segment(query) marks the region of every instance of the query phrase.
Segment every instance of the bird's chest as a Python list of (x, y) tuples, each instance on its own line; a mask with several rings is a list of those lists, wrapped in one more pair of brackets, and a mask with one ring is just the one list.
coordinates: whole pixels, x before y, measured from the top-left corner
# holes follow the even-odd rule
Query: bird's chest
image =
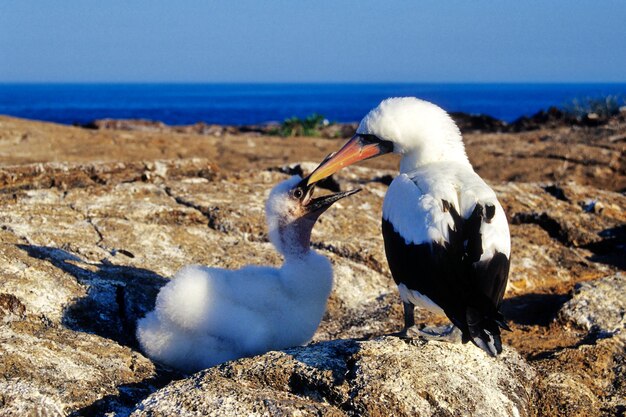
[(458, 206), (458, 196), (457, 189), (453, 183), (444, 179), (422, 183), (416, 182), (405, 175), (400, 175), (390, 185), (383, 204), (383, 222), (388, 222), (394, 231), (398, 233), (407, 244), (417, 244), (435, 242), (442, 244), (449, 240), (449, 231), (454, 228), (454, 219), (449, 209), (450, 206)]

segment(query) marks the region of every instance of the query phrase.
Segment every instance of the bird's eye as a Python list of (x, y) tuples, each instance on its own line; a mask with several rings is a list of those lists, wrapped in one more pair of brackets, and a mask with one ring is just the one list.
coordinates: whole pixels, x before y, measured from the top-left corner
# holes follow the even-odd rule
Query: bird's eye
[(369, 134), (362, 134), (358, 136), (360, 136), (362, 143), (367, 144), (373, 144), (381, 142), (381, 141), (377, 136)]
[(300, 188), (296, 188), (293, 193), (293, 196), (298, 199), (301, 199), (304, 195), (304, 191)]

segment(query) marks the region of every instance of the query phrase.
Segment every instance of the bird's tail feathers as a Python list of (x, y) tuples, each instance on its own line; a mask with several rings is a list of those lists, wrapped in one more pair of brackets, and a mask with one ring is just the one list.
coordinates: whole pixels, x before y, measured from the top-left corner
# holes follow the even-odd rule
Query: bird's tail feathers
[(501, 328), (507, 331), (512, 331), (512, 330), (508, 325), (503, 315), (499, 312), (497, 312), (496, 316), (494, 319), (494, 320), (500, 328)]
[(467, 309), (466, 316), (469, 334), (463, 334), (463, 343), (471, 340), (475, 345), (482, 349), (491, 356), (494, 357), (502, 352), (502, 344), (500, 334), (500, 327), (510, 330), (504, 319), (500, 313), (492, 315), (486, 315), (471, 307)]
[(209, 269), (195, 266), (190, 266), (179, 271), (173, 279), (161, 289), (156, 301), (155, 311), (162, 320), (174, 324), (182, 329), (189, 331), (195, 331), (206, 330), (212, 317), (210, 313), (215, 304), (214, 283)]

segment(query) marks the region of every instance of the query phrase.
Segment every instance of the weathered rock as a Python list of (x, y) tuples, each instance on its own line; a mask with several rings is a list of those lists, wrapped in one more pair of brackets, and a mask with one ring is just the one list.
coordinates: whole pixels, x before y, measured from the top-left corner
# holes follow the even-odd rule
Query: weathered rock
[[(612, 115), (589, 112), (576, 115), (570, 112), (565, 112), (557, 107), (550, 107), (546, 110), (541, 110), (530, 116), (521, 116), (510, 124), (485, 114), (471, 114), (453, 111), (450, 115), (463, 133), (478, 132), (490, 133), (499, 132), (520, 132), (551, 128), (551, 129), (575, 125), (595, 127), (601, 125), (610, 125), (623, 121), (623, 112), (621, 107), (618, 114)], [(226, 131), (231, 134), (250, 134), (277, 135), (282, 125), (277, 121), (253, 125), (231, 126), (208, 124), (201, 122), (190, 125), (167, 125), (162, 122), (142, 119), (97, 119), (80, 126), (89, 129), (152, 132), (177, 132), (221, 136)], [(327, 138), (348, 138), (354, 134), (358, 126), (357, 122), (350, 123), (325, 123), (316, 129), (317, 136)]]
[(26, 309), (22, 303), (16, 296), (12, 294), (0, 293), (0, 318), (5, 322), (16, 320), (18, 320), (24, 317)]
[(332, 123), (326, 126), (321, 129), (321, 133), (322, 137), (329, 138), (348, 138), (355, 134), (358, 127), (358, 123), (354, 122), (355, 123)]
[(572, 299), (565, 304), (559, 312), (559, 320), (566, 324), (570, 324), (594, 333), (600, 333), (603, 337), (621, 332), (626, 339), (626, 275), (620, 273), (615, 275), (588, 282), (576, 284)]
[(532, 364), (539, 374), (535, 388), (536, 396), (535, 406), (539, 415), (587, 416), (592, 415), (619, 415), (626, 407), (626, 386), (623, 382), (626, 378), (626, 302), (623, 297), (626, 292), (626, 277), (621, 273), (592, 281), (577, 284), (572, 298), (563, 305), (557, 315), (557, 321), (566, 326), (573, 326), (586, 331), (584, 338), (575, 345), (555, 352), (547, 357), (540, 357)]
[[(134, 332), (135, 321), (152, 308), (158, 290), (177, 269), (186, 264), (195, 263), (234, 268), (250, 263), (277, 265), (280, 257), (266, 240), (263, 213), (264, 201), (272, 185), (284, 178), (284, 174), (262, 172), (260, 176), (207, 177), (197, 170), (184, 170), (181, 178), (176, 170), (166, 169), (158, 181), (146, 182), (141, 179), (117, 181), (113, 175), (109, 181), (84, 183), (69, 181), (64, 189), (53, 187), (47, 182), (31, 182), (32, 189), (19, 191), (14, 194), (0, 194), (4, 209), (0, 216), (2, 246), (0, 246), (0, 283), (2, 320), (8, 322), (21, 320), (26, 324), (4, 338), (12, 353), (16, 348), (14, 332), (36, 344), (47, 344), (49, 337), (41, 334), (32, 324), (42, 322), (76, 337), (84, 332), (95, 333), (101, 337), (84, 340), (85, 349), (107, 349), (125, 361), (128, 354), (140, 355), (121, 345), (137, 348)], [(328, 325), (316, 337), (323, 340), (343, 333), (358, 336), (375, 334), (394, 323), (387, 308), (379, 305), (378, 298), (393, 289), (389, 278), (345, 257), (327, 252), (337, 267), (336, 285), (327, 319)], [(150, 373), (113, 374), (107, 377), (112, 386), (98, 389), (87, 383), (74, 386), (71, 396), (62, 389), (42, 402), (65, 411), (84, 407), (105, 396), (114, 397), (111, 401), (99, 400), (96, 408), (104, 410), (138, 400), (150, 390), (151, 383), (142, 381), (155, 377), (153, 368)], [(4, 373), (4, 377), (21, 374), (30, 392), (54, 393), (57, 380), (36, 378), (39, 361), (33, 369), (27, 362), (13, 362), (12, 374)], [(213, 217), (203, 210), (200, 203), (184, 201), (172, 190), (183, 190), (190, 186), (198, 196), (213, 196), (213, 204), (225, 214)], [(118, 166), (103, 164), (58, 169), (78, 176), (85, 171), (117, 172)], [(91, 367), (107, 368), (110, 357), (96, 355)], [(137, 386), (121, 399), (115, 388), (127, 383)], [(52, 348), (70, 354), (60, 339), (50, 343)], [(10, 385), (6, 390), (19, 390), (18, 386)], [(85, 396), (84, 403), (74, 399)]]
[(175, 382), (145, 399), (131, 416), (164, 416), (176, 413), (182, 416), (218, 415), (223, 416), (257, 415), (400, 416), (429, 415), (532, 416), (531, 396), (534, 372), (517, 353), (509, 349), (497, 360), (492, 360), (474, 346), (449, 344), (441, 342), (406, 342), (394, 337), (386, 337), (367, 341), (340, 340), (291, 349), (236, 361), (197, 374), (182, 381)]
[(561, 183), (574, 182), (578, 184), (591, 186), (597, 189), (620, 191), (626, 190), (626, 142), (609, 140), (624, 133), (626, 123), (618, 126), (593, 129), (583, 129), (570, 126), (552, 129), (544, 129), (516, 134), (468, 134), (463, 136), (470, 160), (480, 175), (494, 183), (510, 181), (521, 182)]
[(551, 107), (546, 110), (541, 110), (533, 115), (531, 116), (523, 116), (515, 120), (509, 127), (510, 131), (518, 132), (532, 130), (536, 130), (547, 127), (553, 128), (566, 126), (576, 122), (575, 118), (570, 116), (559, 109), (555, 107)]
[[(342, 141), (303, 137), (295, 139), (225, 133), (220, 137), (190, 133), (152, 132), (108, 130), (91, 130), (23, 120), (0, 116), (0, 164), (16, 164), (42, 162), (85, 163), (98, 161), (129, 162), (148, 160), (202, 157), (217, 162), (223, 170), (237, 171), (244, 169), (265, 169), (303, 160), (318, 161), (329, 153), (337, 150)], [(485, 134), (471, 133), (463, 135), (471, 162), (484, 178), (495, 183), (506, 181), (529, 182), (561, 182), (574, 181), (579, 184), (615, 191), (626, 190), (626, 142), (622, 140), (626, 131), (626, 124), (623, 120), (597, 128), (584, 128), (570, 126), (519, 133)], [(397, 158), (388, 156), (367, 161), (362, 166), (397, 171)]]
[[(625, 195), (570, 183), (560, 186), (535, 184), (510, 183), (493, 186), (511, 222), (512, 245), (513, 249), (510, 289), (515, 293), (525, 292), (541, 288), (562, 288), (567, 285), (566, 293), (574, 282), (598, 278), (606, 275), (617, 267), (623, 267), (623, 260), (626, 256), (625, 247), (626, 239), (620, 236), (614, 237), (611, 232), (619, 230), (626, 221), (626, 212), (622, 208), (626, 203)], [(586, 213), (578, 202), (591, 198), (602, 201), (606, 209), (599, 213)]]
[[(164, 176), (156, 184), (140, 181), (78, 185), (62, 190), (55, 187), (23, 191), (3, 198), (6, 210), (0, 217), (4, 226), (2, 251), (4, 276), (1, 291), (18, 298), (28, 313), (72, 330), (96, 333), (114, 347), (117, 343), (135, 348), (134, 321), (152, 307), (158, 289), (182, 264), (195, 263), (228, 267), (239, 267), (249, 262), (275, 265), (281, 261), (266, 241), (263, 213), (263, 204), (269, 189), (286, 175), (267, 171), (252, 175), (248, 172), (207, 178), (192, 170), (189, 177)], [(369, 181), (382, 173), (365, 168), (348, 171), (337, 179), (342, 189), (365, 183), (365, 191), (333, 208), (317, 226), (313, 242), (334, 261), (336, 283), (325, 318), (314, 339), (319, 341), (344, 337), (372, 337), (398, 330), (401, 320), (400, 305), (395, 286), (387, 273), (379, 230), (380, 205), (385, 191), (385, 184)], [(536, 288), (546, 284), (555, 260), (581, 250), (564, 246), (537, 225), (513, 226), (514, 234), (521, 243), (530, 237), (523, 227), (535, 228), (544, 237), (524, 255), (534, 259), (535, 264), (516, 267), (521, 276), (535, 270), (546, 275), (536, 282)], [(90, 398), (92, 402), (105, 395), (114, 396), (112, 401), (98, 400), (98, 410), (112, 410), (139, 400), (151, 390), (144, 373), (127, 376), (138, 388), (122, 400), (112, 388)], [(512, 198), (511, 207), (522, 204), (526, 195), (538, 195), (533, 207), (552, 204), (554, 197), (540, 187), (528, 185), (523, 194), (515, 187), (499, 189), (505, 201)], [(85, 406), (61, 395), (50, 404), (76, 409)], [(33, 379), (31, 391), (48, 392), (50, 382)], [(300, 398), (297, 403), (306, 409), (319, 407)], [(537, 249), (546, 252), (542, 261), (535, 256)], [(560, 208), (551, 212), (556, 217), (567, 211)], [(113, 379), (114, 387), (129, 379)], [(546, 245), (554, 246), (554, 253), (545, 250)], [(556, 269), (565, 273), (570, 265)], [(39, 338), (26, 332), (24, 336)], [(18, 366), (16, 374), (24, 373)]]
[(98, 184), (110, 184), (127, 183), (139, 181), (150, 182), (158, 182), (166, 178), (175, 178), (191, 177), (212, 178), (216, 173), (216, 166), (208, 161), (201, 159), (190, 159), (181, 161), (173, 160), (163, 160), (139, 162), (112, 163), (68, 164), (62, 163), (30, 164), (14, 166), (7, 166), (0, 168), (0, 191), (7, 193), (19, 190), (48, 188), (55, 187), (65, 190), (73, 188), (81, 188)]
[(590, 343), (560, 350), (545, 358), (541, 358), (533, 362), (533, 366), (538, 372), (537, 384), (535, 388), (536, 396), (534, 403), (538, 415), (547, 416), (619, 416), (626, 408), (626, 345), (624, 337), (615, 336), (610, 338), (595, 340), (591, 338)]
[[(569, 183), (560, 186), (550, 185), (541, 187), (537, 184), (522, 184), (508, 185), (508, 189), (496, 187), (500, 198), (505, 206), (513, 224), (537, 224), (547, 231), (551, 236), (567, 246), (576, 247), (593, 247), (606, 238), (602, 234), (609, 230), (617, 229), (626, 222), (626, 213), (623, 209), (624, 196), (618, 193), (604, 191)], [(585, 210), (582, 202), (591, 200), (602, 203), (604, 209), (599, 212)], [(544, 198), (542, 190), (554, 198)]]
[(89, 405), (105, 396), (117, 396), (124, 386), (138, 383), (153, 376), (155, 371), (154, 365), (142, 355), (105, 338), (90, 334), (72, 331), (32, 316), (27, 319), (4, 324), (0, 328), (0, 393), (1, 415), (65, 415), (72, 411)]
[(99, 120), (94, 120), (82, 126), (89, 129), (109, 129), (118, 130), (141, 131), (162, 131), (167, 129), (168, 127), (164, 122), (141, 119), (97, 119)]
[[(495, 182), (495, 189), (512, 221), (513, 251), (511, 277), (503, 307), (513, 331), (502, 334), (508, 349), (502, 363), (474, 355), (482, 353), (471, 345), (409, 344), (384, 336), (402, 327), (402, 309), (396, 288), (388, 272), (380, 231), (381, 204), (387, 187), (397, 168), (397, 159), (381, 158), (343, 170), (324, 186), (330, 189), (363, 187), (364, 191), (333, 206), (320, 220), (313, 233), (313, 246), (331, 259), (335, 270), (335, 286), (323, 321), (313, 340), (360, 339), (316, 344), (284, 353), (277, 352), (224, 365), (164, 388), (151, 399), (166, 398), (165, 392), (193, 381), (204, 381), (210, 397), (188, 398), (190, 404), (236, 410), (256, 402), (255, 412), (298, 408), (302, 414), (346, 415), (403, 413), (429, 406), (434, 415), (459, 415), (469, 403), (456, 410), (455, 391), (412, 390), (427, 383), (417, 371), (424, 370), (452, 386), (471, 377), (469, 366), (507, 376), (511, 381), (488, 390), (506, 395), (485, 396), (484, 391), (474, 391), (476, 404), (516, 404), (522, 416), (532, 408), (537, 415), (617, 415), (625, 406), (623, 331), (612, 333), (620, 322), (617, 296), (624, 281), (594, 280), (613, 275), (624, 266), (626, 196), (618, 192), (625, 177), (624, 141), (610, 139), (624, 134), (621, 125), (608, 125), (594, 130), (565, 127), (516, 135), (468, 135), (468, 150), (482, 176)], [(249, 263), (275, 265), (282, 261), (267, 240), (263, 212), (265, 199), (273, 184), (296, 172), (309, 173), (316, 161), (340, 145), (337, 141), (312, 138), (285, 139), (224, 132), (224, 137), (179, 132), (88, 130), (0, 117), (0, 236), (0, 414), (18, 415), (29, 406), (41, 414), (59, 411), (79, 415), (128, 415), (137, 403), (178, 376), (151, 363), (138, 352), (134, 334), (135, 320), (152, 308), (157, 291), (178, 268), (191, 262), (235, 269)], [(516, 386), (529, 393), (528, 372), (515, 373), (529, 366), (538, 371), (531, 397), (522, 403), (509, 396)], [(435, 318), (419, 312), (418, 322), (430, 323)], [(462, 378), (457, 380), (449, 365), (460, 366)], [(515, 348), (529, 360), (527, 364), (511, 351)], [(332, 376), (336, 366), (350, 372)], [(223, 398), (242, 399), (241, 403), (219, 401)], [(570, 300), (570, 290), (585, 280)], [(459, 390), (468, 397), (471, 384)], [(329, 348), (338, 355), (321, 354)], [(149, 401), (150, 411), (160, 405)], [(498, 183), (514, 177), (515, 183)], [(219, 161), (221, 171), (210, 161)]]

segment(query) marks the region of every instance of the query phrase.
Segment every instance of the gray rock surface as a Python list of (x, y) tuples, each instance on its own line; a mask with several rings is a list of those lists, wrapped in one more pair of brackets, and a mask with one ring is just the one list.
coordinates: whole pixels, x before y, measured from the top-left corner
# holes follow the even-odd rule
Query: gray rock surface
[(621, 273), (605, 277), (594, 281), (577, 284), (574, 290), (572, 299), (565, 304), (559, 312), (559, 318), (562, 322), (571, 324), (592, 332), (607, 335), (619, 333), (626, 338), (626, 274)]
[[(497, 416), (518, 411), (520, 415), (616, 415), (626, 409), (624, 342), (614, 328), (620, 324), (617, 298), (624, 278), (607, 279), (624, 266), (625, 195), (575, 183), (550, 184), (518, 181), (494, 186), (510, 218), (513, 246), (511, 279), (503, 307), (514, 331), (503, 335), (507, 351), (500, 361), (487, 358), (471, 345), (407, 343), (386, 335), (400, 329), (403, 315), (397, 292), (387, 268), (380, 232), (380, 210), (391, 171), (382, 157), (375, 165), (346, 169), (328, 186), (363, 187), (364, 191), (333, 206), (315, 228), (312, 245), (333, 261), (336, 283), (323, 321), (314, 339), (317, 344), (245, 359), (190, 376), (176, 374), (146, 359), (138, 349), (133, 333), (136, 319), (152, 308), (157, 291), (178, 268), (191, 262), (234, 269), (249, 263), (276, 265), (282, 261), (267, 241), (262, 205), (271, 187), (298, 166), (306, 173), (314, 163), (282, 165), (297, 160), (317, 160), (337, 146), (337, 141), (300, 138), (293, 140), (239, 136), (214, 137), (148, 132), (90, 131), (0, 117), (0, 213), (0, 415), (128, 415), (134, 411), (146, 414), (175, 407), (174, 397), (220, 416), (225, 410), (278, 415), (289, 409), (296, 415), (403, 415), (422, 410), (425, 415), (477, 415), (484, 409)], [(601, 169), (597, 175), (608, 182), (620, 168), (618, 141), (605, 150), (592, 142), (580, 146), (593, 148), (599, 162), (590, 168), (560, 149), (554, 155), (568, 159), (565, 171), (582, 173), (586, 184), (595, 181), (588, 169)], [(506, 138), (470, 137), (476, 149), (489, 148), (481, 176), (506, 148), (499, 146)], [(546, 142), (523, 139), (512, 144), (527, 157), (538, 143), (545, 150)], [(192, 159), (199, 154), (220, 161), (223, 172), (207, 159)], [(525, 161), (510, 155), (516, 165), (532, 170)], [(429, 322), (435, 319), (420, 311), (419, 322)], [(201, 396), (181, 392), (188, 386)], [(570, 302), (570, 292), (580, 285)]]
[(532, 362), (533, 368), (537, 371), (537, 375), (533, 405), (537, 415), (544, 416), (620, 416), (626, 409), (626, 342), (625, 338), (619, 335), (597, 338), (591, 335), (577, 345), (555, 351), (538, 358)]
[[(137, 351), (133, 323), (153, 306), (157, 291), (177, 269), (189, 262), (233, 268), (249, 263), (277, 265), (281, 260), (267, 241), (262, 208), (270, 188), (287, 175), (274, 171), (214, 175), (210, 163), (195, 160), (116, 164), (18, 166), (13, 174), (5, 167), (7, 193), (2, 194), (0, 265), (0, 319), (6, 324), (1, 333), (6, 412), (18, 412), (36, 404), (42, 410), (76, 411), (80, 416), (109, 412), (127, 416), (136, 402), (174, 377), (151, 363)], [(339, 338), (370, 338), (393, 332), (401, 326), (400, 303), (385, 262), (380, 233), (380, 207), (387, 186), (370, 178), (382, 178), (389, 173), (358, 167), (337, 177), (337, 184), (344, 189), (365, 185), (365, 191), (332, 207), (315, 228), (313, 244), (333, 261), (336, 281), (327, 312), (314, 341), (324, 341)], [(425, 380), (414, 379), (420, 369), (432, 368), (447, 385), (459, 387), (445, 377), (453, 365), (466, 362), (482, 368), (486, 374), (501, 372), (500, 362), (475, 358), (472, 346), (398, 344), (396, 339), (385, 338), (372, 342), (345, 342), (359, 347), (359, 352), (376, 352), (364, 357), (361, 370), (369, 370), (363, 380), (350, 380), (362, 395), (354, 398), (351, 413), (381, 414), (388, 405), (377, 400), (389, 397), (399, 413), (420, 410), (472, 411), (451, 392), (431, 391)], [(513, 260), (513, 272), (509, 294), (518, 294), (554, 283), (566, 286), (582, 268), (590, 278), (606, 274), (607, 265), (580, 260), (594, 256), (588, 249), (552, 238), (545, 223), (521, 222), (512, 228), (517, 255)], [(286, 403), (323, 414), (350, 413), (335, 400), (312, 401), (307, 395), (281, 388), (258, 385), (248, 391), (240, 391), (242, 384), (222, 378), (205, 382), (214, 387), (215, 401), (235, 407), (258, 407), (258, 399), (270, 397), (271, 408)], [(559, 201), (537, 184), (508, 184), (496, 189), (512, 215), (547, 210), (557, 223), (571, 222), (570, 210), (580, 210), (574, 202)], [(585, 230), (598, 231), (614, 227), (621, 215), (614, 207), (621, 197), (606, 192), (604, 212), (587, 215)], [(513, 403), (524, 416), (530, 404), (511, 397), (510, 387), (496, 395), (500, 402), (492, 408), (503, 416)], [(512, 383), (530, 389), (528, 365), (516, 355), (516, 365), (506, 369)], [(400, 375), (399, 386), (388, 385), (373, 393), (368, 390), (376, 380), (392, 380)], [(401, 353), (376, 373), (377, 359), (399, 348)], [(472, 391), (477, 404), (486, 400), (490, 385)], [(322, 362), (319, 345), (302, 348), (300, 355), (312, 355)], [(433, 356), (435, 347), (441, 356), (452, 355), (448, 369)], [(414, 385), (422, 388), (416, 397), (402, 397), (404, 390)], [(397, 367), (397, 361), (408, 362), (412, 354), (411, 373)], [(167, 396), (173, 387), (167, 386), (146, 404)], [(596, 190), (576, 188), (583, 199)], [(273, 373), (271, 364), (254, 368)], [(352, 362), (362, 360), (350, 353), (343, 353)], [(330, 382), (319, 390), (337, 390)], [(429, 315), (420, 312), (419, 320), (430, 321)], [(219, 387), (231, 387), (232, 391), (216, 392)], [(305, 172), (314, 165), (302, 164)], [(471, 369), (463, 368), (467, 379)]]
[(85, 407), (108, 395), (115, 396), (125, 386), (129, 386), (155, 375), (155, 366), (139, 353), (100, 336), (74, 331), (49, 323), (42, 319), (31, 318), (5, 324), (0, 327), (0, 415), (11, 416), (43, 415), (50, 416), (65, 415), (72, 411)]
[(226, 416), (258, 415), (289, 416), (293, 415), (368, 416), (458, 415), (489, 416), (530, 416), (534, 371), (517, 353), (509, 349), (497, 360), (490, 359), (478, 349), (472, 346), (453, 345), (442, 342), (407, 342), (394, 337), (385, 337), (366, 341), (342, 340), (320, 343), (240, 360), (196, 374), (184, 380), (175, 382), (146, 398), (131, 415), (135, 417), (172, 415), (191, 416), (215, 415)]

